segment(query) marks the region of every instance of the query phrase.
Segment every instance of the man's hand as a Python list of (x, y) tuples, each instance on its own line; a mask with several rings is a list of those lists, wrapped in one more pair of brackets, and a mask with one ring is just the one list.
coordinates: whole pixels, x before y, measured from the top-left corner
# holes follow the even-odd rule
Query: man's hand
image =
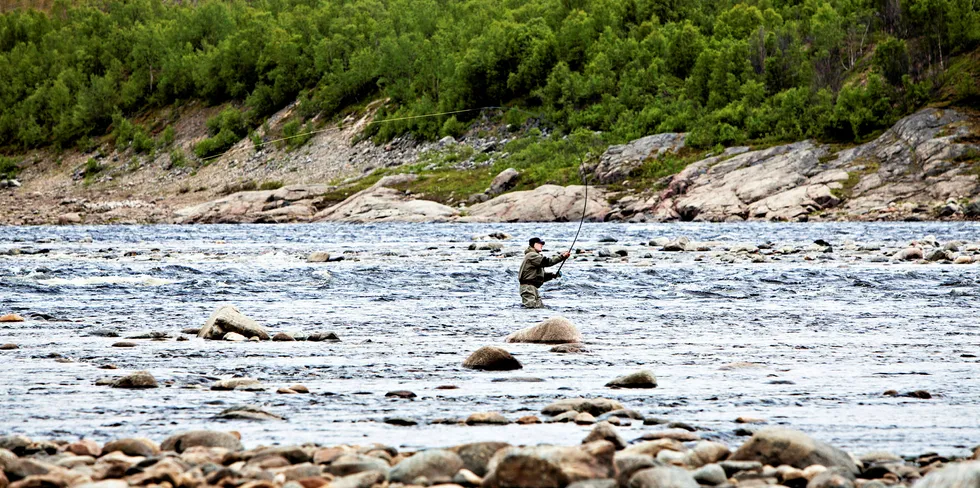
[(555, 276), (555, 278), (561, 278), (562, 276), (561, 272), (559, 271), (558, 271)]
[(570, 251), (566, 251), (561, 254), (562, 257), (567, 259), (570, 255)]

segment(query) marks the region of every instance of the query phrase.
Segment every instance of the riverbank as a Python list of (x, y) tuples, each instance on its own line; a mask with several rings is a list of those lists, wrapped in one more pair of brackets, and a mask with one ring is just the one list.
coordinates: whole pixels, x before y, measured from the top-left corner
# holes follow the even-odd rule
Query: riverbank
[[(884, 221), (971, 220), (980, 217), (980, 119), (971, 109), (926, 109), (906, 117), (879, 137), (863, 144), (843, 148), (810, 141), (767, 147), (732, 147), (698, 152), (685, 147), (686, 134), (659, 134), (612, 147), (581, 169), (591, 185), (588, 205), (584, 186), (547, 184), (528, 187), (526, 170), (509, 168), (495, 175), (489, 171), (506, 165), (511, 142), (539, 136), (511, 132), (486, 122), (465, 136), (426, 144), (403, 138), (381, 147), (357, 138), (358, 128), (371, 119), (368, 112), (345, 129), (317, 134), (302, 151), (270, 147), (259, 150), (242, 141), (226, 156), (199, 168), (174, 167), (163, 154), (147, 161), (145, 156), (114, 152), (97, 160), (98, 173), (87, 177), (84, 154), (59, 155), (57, 164), (38, 163), (24, 172), (20, 186), (0, 189), (0, 205), (11, 210), (0, 217), (0, 223), (9, 225), (145, 223), (426, 222), (542, 222), (579, 220), (584, 208), (589, 221), (667, 222), (674, 221)], [(194, 125), (189, 123), (177, 130), (186, 145), (194, 143)], [(472, 186), (486, 180), (486, 188)], [(53, 156), (38, 154), (40, 161)]]

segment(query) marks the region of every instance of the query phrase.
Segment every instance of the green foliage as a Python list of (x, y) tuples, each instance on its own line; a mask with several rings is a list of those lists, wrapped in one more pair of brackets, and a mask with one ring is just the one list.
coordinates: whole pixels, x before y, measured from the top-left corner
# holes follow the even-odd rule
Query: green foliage
[(876, 70), (884, 76), (887, 81), (893, 85), (901, 85), (903, 76), (907, 76), (910, 61), (907, 47), (905, 41), (893, 37), (889, 37), (877, 45), (874, 52), (872, 63)]
[(153, 149), (155, 145), (152, 138), (144, 127), (138, 124), (134, 124), (125, 118), (120, 114), (112, 115), (112, 122), (113, 130), (112, 135), (115, 140), (116, 147), (122, 149), (130, 147), (137, 153), (146, 153)]
[[(865, 136), (924, 102), (923, 91), (946, 89), (922, 83), (941, 79), (952, 58), (980, 46), (980, 3), (969, 0), (914, 0), (887, 2), (847, 0), (712, 2), (689, 0), (530, 0), (525, 2), (406, 0), (349, 0), (342, 2), (211, 0), (166, 3), (158, 0), (107, 0), (60, 5), (49, 14), (21, 8), (0, 14), (0, 140), (7, 151), (53, 145), (64, 147), (105, 136), (110, 126), (117, 144), (149, 152), (147, 128), (122, 124), (148, 109), (170, 106), (178, 101), (201, 100), (214, 105), (232, 102), (242, 110), (225, 111), (209, 125), (209, 137), (194, 149), (201, 158), (221, 153), (269, 115), (298, 99), (297, 115), (307, 121), (323, 113), (328, 120), (375, 99), (388, 99), (366, 135), (380, 141), (408, 133), (427, 140), (460, 133), (480, 112), (434, 117), (417, 116), (481, 107), (514, 106), (530, 110), (552, 129), (600, 131), (612, 142), (660, 131), (690, 131), (698, 146), (803, 135), (851, 139)], [(868, 93), (883, 95), (889, 103), (869, 109), (854, 103)], [(864, 79), (868, 55), (874, 49), (873, 70), (881, 75), (884, 88)], [(511, 110), (506, 122), (520, 126), (525, 120)], [(160, 147), (173, 145), (164, 131)], [(962, 75), (950, 79), (969, 89)], [(949, 100), (973, 100), (973, 94)]]
[(19, 173), (21, 169), (14, 158), (0, 156), (0, 179), (11, 179), (16, 177)]
[[(295, 119), (284, 124), (282, 128), (282, 142), (291, 149), (300, 147), (308, 142), (315, 134), (315, 128), (311, 122), (302, 125), (299, 120)], [(255, 144), (255, 140), (253, 137), (253, 144)]]
[(86, 181), (90, 181), (97, 175), (106, 169), (104, 165), (103, 165), (93, 158), (89, 158), (86, 163), (84, 168), (82, 174)]
[(159, 139), (159, 143), (160, 147), (167, 147), (171, 146), (174, 142), (176, 137), (175, 130), (172, 125), (168, 125), (162, 132)]
[(169, 152), (170, 163), (170, 167), (181, 168), (187, 166), (187, 160), (184, 151), (179, 148), (175, 148)]
[(248, 132), (248, 128), (241, 112), (234, 108), (227, 108), (215, 116), (208, 119), (206, 124), (210, 137), (198, 143), (195, 147), (195, 154), (201, 158), (208, 158), (221, 154), (245, 136)]

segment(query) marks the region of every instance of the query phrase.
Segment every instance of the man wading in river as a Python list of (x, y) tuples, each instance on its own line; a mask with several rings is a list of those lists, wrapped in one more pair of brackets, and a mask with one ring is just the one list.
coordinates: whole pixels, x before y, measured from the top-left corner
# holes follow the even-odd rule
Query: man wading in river
[(557, 274), (545, 272), (544, 268), (556, 265), (567, 259), (571, 253), (567, 251), (552, 258), (547, 258), (541, 254), (545, 242), (535, 236), (529, 240), (529, 246), (525, 252), (525, 256), (519, 271), (520, 294), (524, 308), (542, 308), (543, 305), (538, 292), (538, 288), (548, 281), (560, 277), (560, 272)]

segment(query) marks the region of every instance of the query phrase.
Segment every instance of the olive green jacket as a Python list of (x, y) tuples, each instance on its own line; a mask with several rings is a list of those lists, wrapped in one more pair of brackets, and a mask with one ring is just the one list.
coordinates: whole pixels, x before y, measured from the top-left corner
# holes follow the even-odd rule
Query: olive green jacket
[(552, 273), (545, 273), (544, 268), (557, 265), (566, 259), (560, 255), (550, 258), (546, 257), (537, 251), (532, 247), (528, 247), (525, 251), (525, 255), (519, 273), (519, 282), (523, 285), (531, 285), (539, 288), (545, 282), (553, 279), (557, 276)]

